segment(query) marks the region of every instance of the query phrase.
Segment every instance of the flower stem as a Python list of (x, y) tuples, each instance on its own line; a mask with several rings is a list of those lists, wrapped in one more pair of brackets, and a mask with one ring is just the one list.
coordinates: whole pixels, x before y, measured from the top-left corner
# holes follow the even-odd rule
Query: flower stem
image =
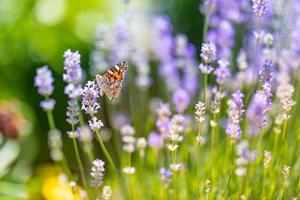
[[(67, 161), (63, 153), (62, 156), (62, 160), (59, 161), (61, 162), (59, 162), (62, 168), (66, 173), (69, 177), (72, 177), (70, 169)], [(47, 113), (46, 111), (47, 115), (48, 122), (50, 129), (51, 130), (57, 129), (56, 128), (55, 122), (54, 120), (52, 111), (48, 111)]]
[(81, 178), (83, 182), (83, 184), (86, 190), (87, 189), (88, 189), (84, 173), (83, 165), (80, 157), (78, 148), (76, 138), (72, 138), (73, 142), (74, 149), (78, 165), (79, 165), (80, 175), (81, 173)]
[(230, 183), (232, 176), (233, 167), (234, 153), (234, 141), (232, 140), (230, 141), (231, 145), (231, 161), (229, 169), (229, 176), (227, 184), (227, 193), (226, 198), (229, 192), (230, 187)]
[(207, 86), (208, 78), (208, 74), (205, 74), (204, 77), (204, 81), (203, 96), (203, 102), (206, 102), (206, 96)]
[(114, 171), (117, 171), (117, 169), (111, 157), (106, 148), (104, 144), (101, 136), (100, 135), (99, 130), (98, 130), (95, 132), (99, 143), (108, 161), (112, 167)]
[(47, 113), (47, 117), (50, 129), (52, 130), (56, 128), (54, 120), (52, 111), (48, 111)]

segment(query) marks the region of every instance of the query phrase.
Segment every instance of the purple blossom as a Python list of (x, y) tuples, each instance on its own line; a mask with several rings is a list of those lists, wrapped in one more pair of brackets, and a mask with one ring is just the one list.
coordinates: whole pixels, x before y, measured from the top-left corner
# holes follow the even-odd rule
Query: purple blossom
[(256, 158), (258, 154), (258, 152), (256, 151), (251, 151), (249, 150), (249, 146), (247, 141), (243, 141), (237, 145), (237, 153), (239, 157), (239, 164), (246, 165), (254, 161)]
[(79, 51), (73, 52), (69, 49), (64, 53), (64, 68), (65, 72), (63, 75), (63, 80), (69, 84), (76, 84), (80, 82), (82, 78), (82, 72), (80, 66), (80, 54), (77, 52)]
[(130, 123), (130, 120), (128, 114), (121, 112), (116, 112), (118, 113), (114, 113), (111, 119), (112, 125), (114, 128), (114, 129), (118, 130), (125, 125)]
[(159, 105), (159, 106), (156, 111), (157, 114), (159, 118), (169, 118), (170, 114), (171, 116), (170, 105), (167, 103), (162, 103), (162, 101)]
[(99, 92), (94, 82), (90, 81), (89, 80), (81, 91), (82, 99), (82, 109), (86, 111), (84, 112), (87, 114), (94, 114), (98, 112), (98, 110), (100, 107), (99, 103), (97, 101), (99, 96)]
[(40, 102), (40, 106), (44, 109), (43, 110), (47, 112), (47, 111), (51, 111), (53, 110), (56, 103), (57, 102), (53, 99), (47, 99), (45, 100), (44, 100)]
[(159, 131), (163, 137), (167, 137), (169, 133), (170, 129), (170, 125), (171, 123), (169, 118), (158, 118), (156, 122), (156, 126)]
[(79, 121), (78, 117), (80, 110), (80, 109), (76, 101), (77, 100), (71, 99), (68, 101), (67, 114), (66, 112), (67, 117), (66, 121), (70, 124), (72, 125), (76, 125)]
[(214, 74), (217, 77), (216, 80), (219, 84), (223, 84), (227, 77), (228, 78), (230, 75), (229, 62), (226, 60), (219, 60), (218, 63), (218, 68), (215, 69)]
[(161, 168), (160, 171), (161, 176), (161, 180), (164, 182), (168, 181), (169, 177), (172, 176), (172, 173), (170, 169), (166, 168)]
[(209, 42), (207, 43), (203, 43), (201, 47), (201, 52), (200, 56), (203, 60), (206, 63), (210, 63), (214, 61), (215, 61), (216, 57), (216, 47), (214, 43)]
[(267, 121), (265, 115), (266, 111), (268, 108), (266, 104), (267, 97), (266, 96), (264, 92), (260, 91), (258, 91), (255, 95), (253, 99), (252, 99), (248, 108), (247, 111), (246, 115), (248, 119), (249, 120), (247, 133), (251, 136), (256, 136), (258, 133), (259, 129), (265, 126)]
[(54, 89), (53, 82), (54, 82), (54, 78), (53, 78), (51, 70), (49, 70), (48, 66), (45, 66), (41, 67), (36, 70), (37, 74), (35, 77), (34, 81), (34, 85), (38, 88), (38, 93), (43, 96), (48, 96), (52, 94)]
[(69, 98), (73, 99), (78, 98), (81, 94), (81, 85), (68, 84), (64, 89), (64, 93), (67, 94)]
[(230, 138), (234, 140), (239, 139), (241, 138), (242, 132), (240, 127), (239, 124), (229, 123), (227, 126), (225, 133), (226, 131), (226, 133), (229, 137)]
[(176, 90), (175, 91), (173, 95), (173, 103), (175, 107), (176, 112), (181, 113), (182, 113), (186, 110), (189, 105), (190, 101), (190, 99), (189, 94), (183, 89), (179, 88)]
[(253, 5), (252, 7), (253, 11), (256, 16), (261, 17), (265, 15), (268, 7), (268, 0), (252, 0)]
[(264, 83), (271, 83), (272, 79), (273, 81), (274, 73), (274, 69), (273, 65), (271, 61), (266, 60), (263, 65), (258, 74), (260, 78), (260, 80)]
[(100, 130), (104, 125), (101, 120), (98, 120), (97, 117), (93, 117), (92, 119), (88, 121), (90, 129), (95, 132), (96, 131)]
[(148, 143), (149, 147), (156, 149), (160, 149), (162, 148), (164, 144), (164, 140), (162, 136), (158, 133), (154, 131), (153, 131), (149, 134), (148, 139)]
[(232, 94), (233, 101), (235, 102), (236, 106), (240, 109), (242, 109), (244, 106), (243, 102), (244, 94), (239, 91), (241, 90), (237, 90), (236, 92)]

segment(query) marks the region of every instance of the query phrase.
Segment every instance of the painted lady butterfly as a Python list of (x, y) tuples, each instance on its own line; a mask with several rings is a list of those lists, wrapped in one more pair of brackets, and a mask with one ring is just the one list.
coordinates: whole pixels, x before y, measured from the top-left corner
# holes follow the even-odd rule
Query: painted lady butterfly
[(127, 62), (123, 62), (114, 66), (101, 76), (100, 75), (96, 75), (96, 81), (100, 91), (100, 95), (102, 96), (105, 94), (111, 101), (115, 101), (119, 96), (121, 92), (122, 86), (122, 82), (124, 78), (126, 71), (128, 67), (128, 63)]

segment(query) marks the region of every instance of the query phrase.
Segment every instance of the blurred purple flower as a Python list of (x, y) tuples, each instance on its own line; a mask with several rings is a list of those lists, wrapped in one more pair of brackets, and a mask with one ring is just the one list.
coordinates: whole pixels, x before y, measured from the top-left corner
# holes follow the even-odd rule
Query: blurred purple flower
[(130, 120), (128, 114), (121, 112), (116, 112), (118, 113), (114, 113), (111, 119), (112, 125), (115, 128), (113, 129), (119, 130), (125, 125), (130, 123)]
[(168, 136), (170, 128), (170, 125), (171, 123), (169, 118), (158, 118), (156, 121), (156, 126), (160, 133), (164, 138)]
[(189, 105), (190, 101), (190, 99), (189, 95), (184, 89), (178, 88), (178, 90), (177, 88), (173, 94), (173, 103), (175, 107), (176, 112), (178, 113), (182, 113), (186, 110)]
[(259, 17), (261, 17), (265, 15), (266, 13), (266, 11), (268, 7), (268, 0), (252, 0), (253, 6), (252, 6), (254, 14)]
[(160, 149), (162, 148), (164, 144), (164, 140), (162, 136), (158, 133), (154, 131), (153, 131), (149, 134), (148, 139), (148, 143), (149, 147), (156, 149)]
[(80, 65), (80, 54), (77, 52), (79, 51), (73, 52), (69, 49), (68, 50), (64, 52), (64, 68), (65, 72), (63, 75), (63, 80), (69, 84), (76, 84), (80, 82), (82, 78), (82, 73)]
[(229, 137), (230, 138), (234, 140), (239, 139), (241, 138), (242, 132), (239, 124), (230, 123), (227, 125), (226, 132), (226, 133)]
[(56, 103), (57, 102), (53, 99), (47, 99), (45, 100), (44, 100), (40, 102), (40, 106), (44, 109), (43, 110), (47, 112), (47, 111), (51, 111), (53, 110)]
[(229, 62), (226, 60), (219, 60), (218, 63), (218, 68), (215, 69), (214, 74), (215, 76), (216, 74), (216, 79), (217, 83), (222, 84), (223, 84), (227, 77), (228, 78), (230, 75)]
[(161, 180), (164, 182), (168, 181), (169, 177), (172, 176), (172, 173), (170, 169), (166, 168), (161, 168), (160, 171), (161, 176)]
[(268, 107), (266, 107), (266, 101), (267, 97), (266, 97), (264, 92), (260, 91), (258, 91), (253, 98), (250, 103), (249, 107), (248, 107), (246, 115), (249, 121), (248, 126), (247, 132), (249, 136), (255, 136), (257, 135), (260, 128), (265, 126), (266, 125), (266, 121), (265, 112)]
[(34, 80), (34, 84), (38, 89), (38, 93), (43, 96), (48, 96), (52, 94), (54, 89), (53, 82), (54, 82), (54, 78), (53, 78), (51, 70), (49, 70), (48, 66), (44, 66), (39, 68), (36, 70), (37, 73)]
[(260, 80), (264, 83), (266, 82), (271, 83), (272, 79), (273, 81), (274, 73), (274, 69), (273, 65), (271, 61), (266, 60), (263, 65), (258, 74), (260, 78)]

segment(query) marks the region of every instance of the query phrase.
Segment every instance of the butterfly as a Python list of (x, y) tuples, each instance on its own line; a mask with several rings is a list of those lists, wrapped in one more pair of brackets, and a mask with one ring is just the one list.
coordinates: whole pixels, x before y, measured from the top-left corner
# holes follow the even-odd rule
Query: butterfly
[(98, 86), (100, 91), (100, 95), (103, 96), (104, 94), (110, 99), (108, 100), (114, 101), (118, 98), (121, 92), (122, 86), (122, 82), (124, 78), (126, 71), (128, 67), (128, 63), (126, 62), (122, 62), (112, 67), (105, 73), (101, 76), (102, 75), (96, 75), (96, 82)]

